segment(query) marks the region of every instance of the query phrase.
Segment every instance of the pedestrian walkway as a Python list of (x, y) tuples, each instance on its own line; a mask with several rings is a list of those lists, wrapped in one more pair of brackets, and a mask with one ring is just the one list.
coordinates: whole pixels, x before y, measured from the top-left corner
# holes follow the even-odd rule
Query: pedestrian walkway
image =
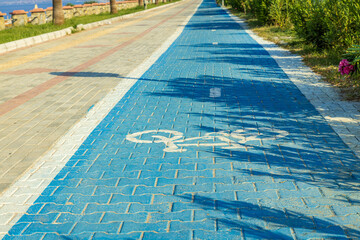
[(131, 18), (95, 29), (74, 34), (70, 36), (28, 48), (16, 51), (0, 56), (0, 194), (12, 184), (50, 148), (81, 119), (85, 117), (89, 110), (102, 99), (134, 69), (153, 54), (156, 49), (173, 34), (178, 27), (195, 9), (192, 3), (180, 2), (148, 10)]
[[(270, 55), (223, 10), (211, 0), (204, 0), (181, 34), (167, 50), (141, 77), (90, 134), (66, 164), (41, 194), (8, 232), (4, 239), (224, 239), (309, 239), (313, 238), (352, 239), (360, 238), (360, 223), (359, 160), (293, 83)], [(194, 9), (198, 1), (192, 1), (190, 6)]]

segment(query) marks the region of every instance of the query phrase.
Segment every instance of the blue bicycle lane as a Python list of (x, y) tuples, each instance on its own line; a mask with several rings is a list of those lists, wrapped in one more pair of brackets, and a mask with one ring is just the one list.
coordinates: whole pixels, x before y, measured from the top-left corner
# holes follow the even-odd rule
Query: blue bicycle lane
[(148, 71), (141, 78), (90, 135), (62, 170), (23, 216), (3, 239), (261, 239), (360, 238), (360, 207), (359, 180), (355, 174), (359, 169), (358, 159), (290, 80), (269, 54), (220, 8), (211, 0), (204, 0), (179, 37)]

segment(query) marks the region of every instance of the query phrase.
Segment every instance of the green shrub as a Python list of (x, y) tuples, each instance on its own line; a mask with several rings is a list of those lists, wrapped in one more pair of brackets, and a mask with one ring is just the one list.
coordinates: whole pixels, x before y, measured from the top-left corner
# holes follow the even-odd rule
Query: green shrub
[(270, 24), (271, 22), (270, 12), (270, 8), (272, 4), (272, 0), (253, 0), (251, 7), (251, 9), (255, 15), (257, 19), (261, 22), (265, 24)]
[(307, 44), (312, 44), (320, 50), (330, 48), (343, 49), (355, 44), (360, 44), (360, 0), (228, 0), (227, 3), (237, 9), (246, 13), (250, 12), (263, 24), (273, 24), (282, 28), (288, 28), (293, 27), (298, 36), (304, 39)]
[(355, 70), (358, 73), (360, 65), (360, 45), (353, 45), (352, 47), (348, 49), (344, 55), (344, 58), (348, 60), (353, 66), (354, 64)]
[(270, 13), (269, 13), (273, 23), (281, 28), (288, 28), (291, 26), (290, 15), (290, 7), (293, 3), (295, 1), (291, 0), (273, 0), (272, 4), (270, 7)]
[(292, 6), (291, 11), (291, 21), (294, 26), (294, 29), (299, 36), (305, 39), (306, 42), (314, 44), (317, 48), (322, 49), (326, 47), (328, 42), (327, 41), (325, 35), (328, 30), (324, 20), (325, 12), (324, 6), (325, 4), (325, 0), (296, 0)]
[(360, 44), (360, 1), (356, 0), (327, 0), (325, 4), (325, 12), (324, 21), (327, 27), (327, 32), (324, 34), (329, 46), (336, 48), (346, 48), (352, 45), (356, 44)]

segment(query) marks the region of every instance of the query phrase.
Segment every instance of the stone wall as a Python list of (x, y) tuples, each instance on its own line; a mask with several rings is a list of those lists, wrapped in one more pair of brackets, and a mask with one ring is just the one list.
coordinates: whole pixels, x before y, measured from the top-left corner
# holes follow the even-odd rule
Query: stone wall
[[(48, 22), (52, 22), (53, 18), (53, 11), (52, 7), (45, 9), (40, 8), (34, 9), (30, 11), (31, 15), (28, 19), (27, 12), (20, 10), (16, 10), (11, 13), (12, 23), (13, 26), (21, 26), (29, 24), (40, 25)], [(106, 13), (110, 12), (110, 7), (109, 3), (96, 3), (92, 4), (88, 4), (71, 6), (63, 6), (64, 15), (65, 19), (69, 19), (73, 17)], [(118, 10), (125, 9), (133, 8), (138, 6), (138, 1), (118, 1), (117, 6)], [(4, 16), (7, 15), (0, 12), (0, 30), (5, 29)]]

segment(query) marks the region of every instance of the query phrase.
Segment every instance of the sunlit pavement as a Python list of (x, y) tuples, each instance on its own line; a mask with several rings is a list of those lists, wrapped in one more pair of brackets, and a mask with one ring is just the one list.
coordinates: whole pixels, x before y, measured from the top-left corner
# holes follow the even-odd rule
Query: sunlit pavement
[(234, 239), (307, 239), (316, 238), (333, 239), (360, 238), (360, 223), (359, 160), (291, 81), (270, 55), (254, 40), (223, 10), (212, 1), (204, 0), (181, 34), (160, 58), (147, 70), (89, 135), (66, 164), (26, 212), (9, 231), (4, 239)]

